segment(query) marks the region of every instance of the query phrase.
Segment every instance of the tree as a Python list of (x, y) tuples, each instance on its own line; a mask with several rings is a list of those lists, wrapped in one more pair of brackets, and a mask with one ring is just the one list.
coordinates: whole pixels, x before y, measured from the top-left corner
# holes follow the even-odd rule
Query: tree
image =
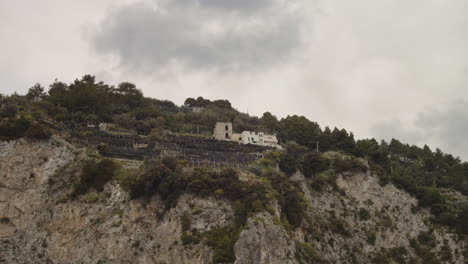
[(125, 114), (115, 115), (113, 118), (114, 122), (123, 128), (130, 129), (134, 128), (135, 124), (136, 124), (136, 120), (132, 113), (123, 113)]
[(163, 132), (165, 128), (166, 124), (166, 122), (164, 118), (160, 116), (160, 117), (157, 118), (155, 122), (155, 126), (151, 129), (150, 136), (152, 138), (156, 138), (160, 136)]
[(27, 94), (26, 93), (26, 98), (29, 100), (37, 101), (45, 96), (44, 88), (38, 83), (36, 83), (33, 87), (29, 88), (29, 90)]
[(307, 148), (298, 144), (294, 142), (288, 142), (288, 143), (284, 145), (286, 151), (282, 156), (280, 160), (279, 165), (280, 170), (287, 174), (287, 175), (291, 175), (297, 171), (298, 170), (302, 170), (301, 166), (302, 164), (302, 159), (303, 155), (307, 152)]
[(57, 79), (54, 83), (49, 86), (50, 87), (48, 92), (49, 96), (49, 100), (54, 104), (59, 106), (63, 106), (66, 102), (66, 98), (68, 90), (68, 86), (64, 83), (62, 82), (58, 82)]
[(193, 98), (187, 98), (184, 103), (185, 106), (190, 107), (194, 107), (196, 104), (196, 100)]
[(100, 107), (99, 101), (100, 97), (98, 95), (94, 81), (94, 77), (89, 75), (84, 75), (81, 80), (75, 80), (73, 84), (68, 87), (68, 91), (65, 98), (65, 103), (67, 108), (72, 111), (82, 111), (86, 113), (91, 113), (95, 112), (96, 107)]
[(135, 107), (141, 104), (143, 98), (143, 94), (141, 90), (137, 89), (135, 85), (129, 82), (123, 82), (118, 85), (118, 86), (116, 90), (117, 93), (123, 96), (123, 102), (131, 107)]
[(272, 132), (273, 133), (278, 131), (279, 129), (279, 122), (276, 116), (273, 115), (269, 112), (265, 112), (261, 118), (260, 119), (260, 123), (263, 129), (264, 127), (268, 132)]
[(302, 116), (292, 115), (294, 116), (288, 116), (280, 120), (280, 128), (279, 135), (280, 139), (284, 142), (289, 141), (293, 141), (299, 144), (307, 147), (311, 149), (314, 149), (321, 133), (320, 126), (315, 122), (309, 121), (306, 117)]
[(18, 111), (18, 107), (14, 103), (10, 102), (7, 102), (3, 107), (0, 112), (0, 116), (3, 117), (9, 118), (13, 118), (17, 115)]
[(227, 100), (216, 100), (212, 102), (212, 104), (218, 107), (223, 108), (229, 109), (232, 108), (231, 103)]
[(26, 130), (25, 135), (27, 137), (33, 139), (45, 140), (49, 139), (52, 135), (52, 133), (49, 129), (38, 123), (34, 123)]
[[(321, 139), (325, 140), (328, 145), (328, 148), (332, 150), (339, 150), (343, 151), (347, 153), (354, 154), (356, 153), (356, 144), (355, 142), (353, 133), (348, 134), (348, 132), (344, 129), (339, 129), (335, 127), (333, 131), (330, 134), (329, 129), (324, 133), (322, 133)], [(327, 139), (323, 138), (325, 137), (329, 137)]]

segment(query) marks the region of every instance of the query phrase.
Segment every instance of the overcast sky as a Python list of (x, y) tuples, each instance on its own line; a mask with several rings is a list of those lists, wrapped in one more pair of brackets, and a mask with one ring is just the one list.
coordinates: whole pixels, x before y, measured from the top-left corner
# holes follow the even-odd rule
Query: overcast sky
[(187, 97), (201, 96), (212, 99), (228, 99), (241, 111), (257, 115), (269, 111), (281, 118), (289, 114), (304, 115), (322, 125), (343, 127), (354, 132), (357, 138), (375, 137), (389, 139), (394, 137), (410, 143), (441, 148), (468, 161), (468, 0), (329, 0), (325, 1), (303, 0), (30, 0), (1, 0), (0, 5), (0, 93), (9, 94), (15, 91), (23, 93), (37, 81), (46, 86), (56, 79), (69, 82), (88, 73), (96, 75), (98, 79), (114, 84), (124, 81), (134, 82), (147, 96), (171, 100), (181, 105)]

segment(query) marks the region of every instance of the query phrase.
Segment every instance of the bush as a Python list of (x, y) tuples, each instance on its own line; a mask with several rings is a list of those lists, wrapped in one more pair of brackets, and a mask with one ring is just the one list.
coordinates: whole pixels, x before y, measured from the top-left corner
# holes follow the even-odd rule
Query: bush
[(468, 205), (465, 205), (462, 209), (458, 216), (456, 220), (456, 229), (459, 234), (468, 235)]
[(429, 207), (433, 206), (437, 204), (444, 203), (444, 199), (441, 195), (436, 189), (428, 187), (420, 187), (417, 192), (416, 195), (419, 200), (419, 205), (425, 207)]
[(51, 138), (52, 134), (52, 133), (49, 129), (38, 123), (35, 123), (32, 125), (26, 130), (25, 135), (27, 137), (33, 139), (46, 140)]
[(294, 173), (299, 169), (300, 165), (299, 161), (297, 159), (294, 155), (286, 154), (280, 159), (279, 166), (280, 170), (288, 175), (292, 175)]
[(335, 159), (334, 161), (335, 171), (338, 173), (349, 171), (354, 172), (367, 172), (367, 166), (357, 159), (355, 158), (343, 158), (341, 159)]
[(374, 232), (370, 233), (367, 237), (367, 243), (373, 246), (375, 245), (376, 239), (376, 234), (377, 233)]
[(436, 242), (435, 237), (429, 232), (421, 232), (418, 236), (418, 242), (422, 245), (429, 247), (434, 247)]
[(336, 180), (337, 176), (335, 172), (331, 170), (328, 170), (321, 173), (312, 179), (309, 183), (310, 187), (315, 190), (318, 191), (323, 191), (326, 186), (330, 186), (334, 188), (335, 190), (339, 188), (336, 184)]
[(295, 228), (300, 226), (304, 217), (305, 212), (307, 208), (307, 203), (299, 185), (295, 182), (288, 178), (274, 171), (268, 171), (264, 176), (269, 180), (272, 187), (278, 193), (277, 197), (282, 213), (283, 211), (282, 217), (286, 217), (288, 223)]
[(2, 137), (8, 139), (15, 139), (23, 137), (25, 133), (30, 126), (31, 122), (29, 118), (24, 116), (19, 117), (21, 118), (13, 119), (7, 119), (0, 121), (0, 137)]
[(181, 228), (182, 234), (181, 238), (182, 242), (184, 245), (193, 244), (198, 244), (201, 240), (201, 234), (195, 230), (190, 230), (191, 224), (190, 216), (186, 213), (181, 216), (180, 221), (181, 219)]
[(113, 161), (109, 159), (104, 159), (97, 162), (91, 159), (84, 162), (80, 176), (79, 182), (75, 189), (74, 194), (82, 194), (86, 192), (91, 188), (93, 188), (100, 192), (102, 191), (105, 184), (114, 177), (115, 172), (117, 168), (117, 164)]
[(366, 221), (370, 219), (370, 213), (367, 209), (361, 208), (359, 211), (359, 219), (362, 221)]
[(310, 152), (305, 155), (302, 164), (302, 171), (306, 177), (310, 178), (311, 177), (329, 169), (331, 163), (320, 154), (316, 152)]
[(328, 262), (319, 256), (310, 244), (302, 242), (298, 242), (296, 248), (296, 260), (297, 258), (300, 264), (305, 263), (303, 264), (310, 263), (328, 263)]
[(234, 250), (234, 246), (242, 229), (238, 228), (233, 228), (228, 226), (221, 228), (216, 228), (212, 230), (207, 232), (206, 237), (206, 244), (213, 248), (213, 263), (233, 263), (236, 259)]
[(184, 188), (184, 183), (181, 178), (176, 164), (170, 157), (162, 160), (160, 159), (148, 161), (144, 166), (143, 170), (136, 175), (130, 175), (124, 178), (120, 182), (123, 188), (129, 192), (132, 198), (150, 197), (158, 192), (167, 203), (169, 207), (180, 194), (180, 190)]

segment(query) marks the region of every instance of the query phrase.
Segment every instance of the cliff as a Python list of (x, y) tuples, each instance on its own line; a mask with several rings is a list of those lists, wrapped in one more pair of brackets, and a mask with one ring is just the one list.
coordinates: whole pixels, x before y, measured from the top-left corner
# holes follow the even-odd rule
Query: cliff
[[(115, 180), (107, 183), (102, 192), (91, 191), (75, 198), (70, 198), (74, 179), (80, 172), (79, 159), (88, 154), (85, 149), (77, 149), (59, 138), (54, 138), (48, 141), (36, 141), (20, 140), (0, 143), (0, 263), (201, 263), (213, 263), (213, 248), (202, 241), (187, 244), (183, 237), (186, 232), (198, 234), (208, 233), (235, 221), (233, 205), (230, 201), (215, 196), (203, 197), (188, 193), (181, 195), (174, 206), (168, 208), (158, 194), (148, 199), (132, 199)], [(297, 229), (281, 222), (281, 208), (275, 200), (271, 204), (271, 209), (250, 215), (234, 245), (235, 263), (414, 263), (426, 263), (430, 260), (442, 263), (465, 263), (463, 242), (444, 228), (431, 224), (429, 211), (417, 207), (417, 200), (407, 193), (390, 184), (382, 186), (376, 177), (369, 173), (345, 173), (338, 174), (334, 187), (326, 185), (319, 190), (299, 172), (290, 179), (299, 184), (307, 204), (304, 221)], [(241, 174), (243, 181), (259, 181), (254, 174)]]

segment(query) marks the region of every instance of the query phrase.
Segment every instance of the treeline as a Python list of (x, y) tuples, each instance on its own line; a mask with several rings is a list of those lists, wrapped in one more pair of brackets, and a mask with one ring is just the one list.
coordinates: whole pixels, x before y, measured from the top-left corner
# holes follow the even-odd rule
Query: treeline
[(319, 124), (304, 117), (295, 115), (280, 119), (268, 112), (264, 113), (260, 118), (239, 112), (226, 100), (210, 100), (200, 97), (187, 99), (184, 104), (189, 107), (202, 107), (201, 113), (165, 111), (178, 108), (173, 102), (144, 97), (142, 92), (132, 83), (123, 82), (115, 86), (96, 81), (94, 76), (86, 75), (69, 84), (57, 80), (50, 85), (48, 91), (39, 84), (33, 85), (25, 96), (18, 95), (4, 96), (0, 99), (0, 116), (5, 124), (7, 119), (9, 124), (4, 126), (4, 133), (23, 135), (32, 119), (44, 116), (51, 117), (58, 121), (81, 123), (94, 122), (104, 122), (113, 123), (124, 129), (140, 131), (147, 134), (167, 130), (180, 133), (194, 133), (199, 132), (208, 136), (212, 133), (215, 123), (221, 121), (232, 121), (235, 131), (251, 130), (268, 132), (277, 134), (281, 143), (292, 141), (312, 151), (318, 148), (321, 153), (332, 150), (370, 159), (373, 168), (389, 178), (400, 178), (410, 177), (414, 184), (425, 186), (452, 188), (468, 195), (468, 164), (453, 156), (438, 149), (434, 151), (427, 146), (422, 148), (405, 144), (395, 139), (388, 142), (378, 142), (374, 139), (355, 140), (353, 133), (340, 129), (321, 128)]

